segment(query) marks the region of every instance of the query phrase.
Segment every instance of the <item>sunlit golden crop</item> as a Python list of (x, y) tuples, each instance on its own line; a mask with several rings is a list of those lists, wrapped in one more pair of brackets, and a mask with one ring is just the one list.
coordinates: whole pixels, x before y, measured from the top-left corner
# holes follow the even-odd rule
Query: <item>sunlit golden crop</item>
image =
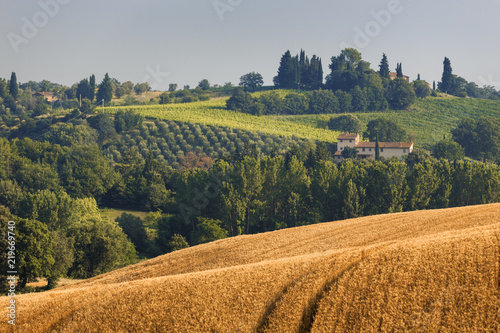
[[(375, 216), (290, 229), (256, 235), (235, 237), (179, 251), (96, 277), (43, 293), (22, 295), (17, 298), (18, 306), (16, 332), (308, 332), (498, 332), (500, 328), (500, 254), (500, 204)], [(7, 331), (7, 322), (0, 324), (0, 330)], [(7, 304), (8, 297), (1, 297), (2, 304)], [(2, 305), (2, 318), (6, 309)]]

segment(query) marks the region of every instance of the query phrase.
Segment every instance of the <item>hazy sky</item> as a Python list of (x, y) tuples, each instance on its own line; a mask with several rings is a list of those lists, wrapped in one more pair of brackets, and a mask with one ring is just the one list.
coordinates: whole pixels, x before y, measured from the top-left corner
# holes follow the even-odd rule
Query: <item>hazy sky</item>
[(419, 72), (422, 78), (430, 82), (440, 80), (444, 56), (450, 57), (454, 73), (480, 85), (491, 84), (500, 89), (499, 43), (500, 21), (500, 0), (353, 0), (349, 1), (303, 0), (139, 0), (46, 0), (34, 1), (0, 0), (0, 77), (7, 78), (15, 70), (19, 82), (47, 80), (70, 85), (94, 73), (99, 83), (106, 72), (120, 81), (148, 82), (155, 88), (166, 91), (169, 83), (196, 86), (200, 80), (206, 78), (211, 84), (238, 83), (241, 75), (254, 71), (261, 73), (267, 85), (272, 84), (282, 54), (288, 49), (295, 55), (302, 47), (310, 57), (315, 54), (322, 58), (326, 76), (331, 57), (340, 53), (341, 49), (349, 45), (357, 48), (376, 71), (383, 52), (388, 55), (390, 66), (393, 71), (398, 61), (403, 63), (403, 72), (413, 80)]

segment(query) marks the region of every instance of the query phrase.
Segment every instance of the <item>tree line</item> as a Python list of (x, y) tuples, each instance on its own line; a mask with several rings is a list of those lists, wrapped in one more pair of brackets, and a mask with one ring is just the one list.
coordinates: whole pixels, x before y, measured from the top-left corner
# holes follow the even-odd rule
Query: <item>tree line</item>
[(191, 233), (196, 231), (200, 222), (210, 220), (215, 230), (223, 229), (229, 236), (262, 232), (284, 228), (369, 215), (426, 209), (432, 209), (498, 202), (500, 186), (500, 170), (497, 165), (459, 161), (454, 163), (443, 159), (438, 160), (422, 153), (412, 154), (407, 160), (359, 161), (347, 160), (338, 165), (332, 162), (322, 148), (303, 158), (298, 153), (290, 152), (285, 156), (255, 158), (245, 157), (235, 162), (217, 161), (211, 169), (206, 171), (196, 170), (184, 172), (176, 181), (175, 199), (180, 211), (177, 218), (173, 219), (169, 228), (182, 225), (184, 230), (174, 230), (190, 240)]

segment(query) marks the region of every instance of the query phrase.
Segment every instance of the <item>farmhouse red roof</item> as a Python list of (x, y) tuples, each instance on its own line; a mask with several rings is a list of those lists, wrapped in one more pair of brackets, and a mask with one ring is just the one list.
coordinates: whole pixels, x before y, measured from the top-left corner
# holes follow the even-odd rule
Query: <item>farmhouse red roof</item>
[(341, 134), (338, 136), (338, 140), (339, 139), (347, 140), (352, 139), (350, 140), (355, 139), (359, 136), (358, 135), (357, 133), (347, 133), (343, 134)]

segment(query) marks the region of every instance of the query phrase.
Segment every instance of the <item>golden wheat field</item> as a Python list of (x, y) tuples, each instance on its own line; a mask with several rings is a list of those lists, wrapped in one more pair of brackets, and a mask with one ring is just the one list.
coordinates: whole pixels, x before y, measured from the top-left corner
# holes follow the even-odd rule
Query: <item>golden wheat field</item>
[[(22, 295), (17, 298), (16, 332), (500, 332), (500, 204), (375, 216), (290, 229), (256, 235), (236, 237), (182, 250), (96, 277), (42, 293)], [(2, 317), (6, 317), (6, 306), (2, 306)], [(7, 304), (8, 298), (1, 297), (2, 304)], [(2, 323), (2, 330), (11, 329)]]

